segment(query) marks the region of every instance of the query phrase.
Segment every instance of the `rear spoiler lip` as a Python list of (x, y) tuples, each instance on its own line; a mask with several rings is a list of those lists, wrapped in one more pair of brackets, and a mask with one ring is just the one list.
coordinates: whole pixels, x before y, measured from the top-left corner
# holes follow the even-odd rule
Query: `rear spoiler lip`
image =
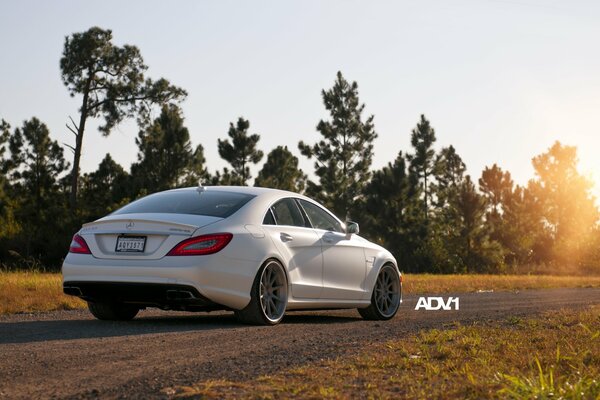
[[(165, 225), (166, 230), (146, 229), (136, 229), (131, 233), (142, 234), (163, 234), (167, 232), (174, 235), (182, 235), (189, 236), (199, 228), (199, 226), (158, 220), (145, 219), (114, 219), (103, 221), (96, 221), (89, 223), (83, 224), (79, 232), (81, 234), (99, 234), (122, 233), (126, 233), (125, 225), (131, 222), (140, 224), (145, 223), (157, 225)], [(102, 225), (116, 224), (122, 223), (124, 228), (116, 228), (114, 227), (108, 228)]]

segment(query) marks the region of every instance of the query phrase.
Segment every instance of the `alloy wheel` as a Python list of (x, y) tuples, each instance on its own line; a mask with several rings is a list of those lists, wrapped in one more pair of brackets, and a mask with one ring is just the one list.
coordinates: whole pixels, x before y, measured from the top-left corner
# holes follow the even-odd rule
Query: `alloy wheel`
[(399, 306), (400, 300), (400, 288), (399, 277), (394, 267), (386, 265), (381, 270), (377, 278), (376, 284), (374, 289), (375, 293), (375, 302), (378, 310), (384, 317), (388, 317), (394, 314)]
[(285, 273), (282, 267), (279, 263), (272, 261), (264, 267), (260, 281), (260, 302), (263, 313), (269, 320), (274, 322), (280, 320), (285, 312), (287, 301), (287, 287)]

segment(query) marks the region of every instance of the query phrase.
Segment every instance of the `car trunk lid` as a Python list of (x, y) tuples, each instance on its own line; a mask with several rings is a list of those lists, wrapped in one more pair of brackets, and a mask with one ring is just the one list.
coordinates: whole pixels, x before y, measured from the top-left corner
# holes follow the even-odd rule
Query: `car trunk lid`
[(84, 224), (79, 233), (86, 241), (94, 257), (109, 259), (159, 259), (163, 257), (176, 245), (183, 240), (190, 237), (198, 229), (216, 222), (223, 218), (209, 216), (176, 214), (129, 214), (111, 215), (90, 223)]

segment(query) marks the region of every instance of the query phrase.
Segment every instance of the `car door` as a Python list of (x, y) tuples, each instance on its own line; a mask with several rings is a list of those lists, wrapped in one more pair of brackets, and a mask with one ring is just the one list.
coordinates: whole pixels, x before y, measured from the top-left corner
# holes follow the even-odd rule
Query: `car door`
[(319, 236), (305, 218), (294, 199), (290, 198), (285, 198), (272, 205), (265, 216), (263, 227), (272, 239), (275, 245), (284, 258), (288, 268), (288, 277), (291, 284), (292, 295), (297, 298), (319, 299), (323, 286), (323, 262), (321, 242)]
[(341, 223), (327, 211), (315, 204), (298, 198), (298, 201), (321, 240), (323, 255), (323, 290), (321, 294), (322, 299), (356, 300), (363, 298), (365, 291), (365, 282), (367, 265), (363, 246), (356, 236), (346, 234)]

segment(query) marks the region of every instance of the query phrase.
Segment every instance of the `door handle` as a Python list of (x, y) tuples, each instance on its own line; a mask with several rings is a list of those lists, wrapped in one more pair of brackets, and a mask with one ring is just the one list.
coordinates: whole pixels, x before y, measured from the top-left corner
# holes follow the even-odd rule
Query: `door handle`
[(280, 238), (282, 242), (288, 242), (293, 240), (293, 237), (291, 235), (282, 232), (281, 234), (280, 232)]

